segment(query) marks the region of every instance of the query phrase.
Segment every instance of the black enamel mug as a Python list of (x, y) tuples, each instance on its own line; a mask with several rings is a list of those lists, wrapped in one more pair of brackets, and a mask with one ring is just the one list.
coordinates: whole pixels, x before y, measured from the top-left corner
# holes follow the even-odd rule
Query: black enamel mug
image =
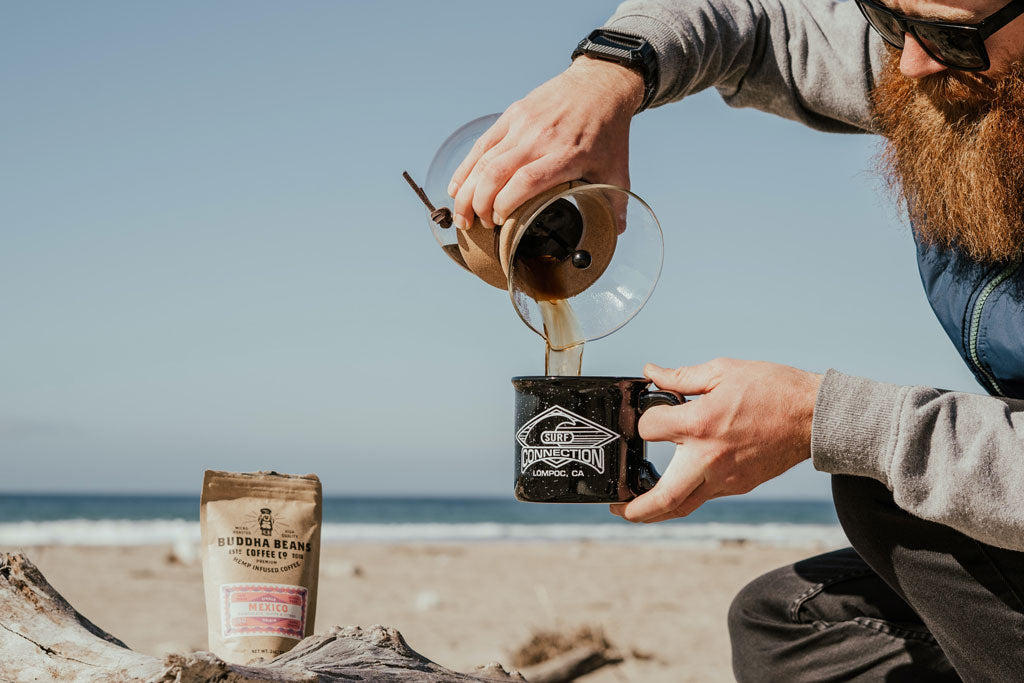
[(538, 376), (512, 378), (515, 393), (515, 496), (519, 501), (557, 503), (611, 503), (628, 501), (653, 488), (660, 476), (646, 457), (646, 443), (639, 436), (637, 428), (642, 412), (655, 405), (680, 405), (684, 400), (669, 392), (648, 390), (650, 381), (645, 378)]

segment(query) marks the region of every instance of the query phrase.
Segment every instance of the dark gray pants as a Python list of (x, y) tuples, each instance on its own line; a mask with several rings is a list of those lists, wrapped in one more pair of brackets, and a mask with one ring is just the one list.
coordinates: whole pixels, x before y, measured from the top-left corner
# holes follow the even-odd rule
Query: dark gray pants
[(728, 612), (734, 672), (739, 683), (852, 681), (1024, 681), (1024, 554), (985, 545), (948, 527), (916, 518), (894, 505), (892, 494), (879, 482), (861, 477), (833, 476), (833, 495), (840, 522), (853, 547), (820, 555), (774, 571), (753, 581), (738, 594)]

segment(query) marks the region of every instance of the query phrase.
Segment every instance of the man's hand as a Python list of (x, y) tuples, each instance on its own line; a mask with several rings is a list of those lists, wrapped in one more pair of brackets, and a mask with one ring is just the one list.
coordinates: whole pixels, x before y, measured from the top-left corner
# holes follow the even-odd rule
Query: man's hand
[(583, 178), (591, 182), (614, 184), (629, 189), (628, 144), (630, 122), (643, 97), (644, 85), (641, 74), (617, 64), (581, 56), (563, 73), (538, 87), (523, 99), (512, 104), (486, 133), (482, 135), (454, 174), (448, 192), (454, 199), (454, 224), (463, 230), (472, 224), (476, 215), (487, 228), (502, 223), (513, 210), (532, 197), (563, 182)]
[(639, 421), (639, 433), (646, 441), (671, 441), (678, 444), (674, 457), (656, 487), (628, 503), (611, 505), (611, 512), (634, 522), (656, 522), (687, 515), (710, 498), (745, 493), (810, 457), (811, 427), (815, 400), (822, 376), (773, 363), (719, 359), (699, 365), (670, 370), (647, 364), (643, 373), (660, 388), (699, 397), (680, 406), (655, 406), (646, 411)]

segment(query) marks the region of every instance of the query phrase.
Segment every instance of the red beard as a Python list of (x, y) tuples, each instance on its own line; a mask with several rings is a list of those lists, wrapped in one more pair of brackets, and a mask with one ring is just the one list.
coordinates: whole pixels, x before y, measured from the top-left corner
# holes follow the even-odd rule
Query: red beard
[(966, 72), (946, 71), (919, 79), (910, 79), (899, 73), (899, 51), (891, 49), (872, 99), (876, 122), (887, 141), (879, 162), (882, 171), (922, 242), (959, 249), (978, 261), (997, 262), (1016, 259), (1024, 242), (1024, 62), (993, 78)]

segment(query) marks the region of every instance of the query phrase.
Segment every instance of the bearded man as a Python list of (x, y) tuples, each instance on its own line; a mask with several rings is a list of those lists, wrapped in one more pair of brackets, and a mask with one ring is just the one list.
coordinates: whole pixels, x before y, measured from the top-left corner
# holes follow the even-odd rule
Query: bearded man
[(714, 86), (731, 106), (753, 106), (828, 132), (876, 132), (887, 139), (882, 164), (912, 223), (923, 284), (936, 315), (988, 396), (892, 385), (829, 371), (824, 376), (769, 363), (720, 359), (672, 371), (648, 364), (644, 373), (662, 388), (701, 398), (680, 406), (651, 408), (639, 423), (644, 439), (677, 442), (676, 454), (656, 489), (611, 511), (633, 522), (656, 522), (688, 514), (712, 497), (743, 493), (808, 458), (832, 477), (836, 512), (853, 547), (804, 560), (756, 579), (735, 598), (728, 617), (736, 678), (741, 681), (956, 680), (1024, 680), (1024, 335), (1024, 76), (1024, 0), (631, 0), (578, 46), (569, 69), (512, 105), (474, 147), (451, 180), (456, 225), (497, 224), (524, 200), (576, 177), (628, 187), (628, 134), (633, 114)]

